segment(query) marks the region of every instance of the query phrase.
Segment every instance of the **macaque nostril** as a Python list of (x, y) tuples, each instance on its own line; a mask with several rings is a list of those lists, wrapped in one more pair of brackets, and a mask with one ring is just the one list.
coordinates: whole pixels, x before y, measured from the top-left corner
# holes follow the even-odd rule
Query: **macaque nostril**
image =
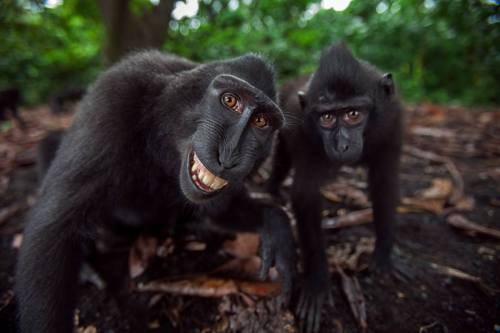
[(229, 169), (234, 168), (237, 164), (238, 163), (234, 160), (219, 157), (219, 162), (221, 166), (225, 169)]
[(346, 152), (348, 149), (349, 148), (348, 145), (344, 145), (340, 148), (342, 148), (342, 152)]
[(233, 162), (229, 162), (225, 161), (227, 162), (222, 162), (221, 165), (222, 165), (224, 169), (231, 169), (235, 167), (238, 164)]

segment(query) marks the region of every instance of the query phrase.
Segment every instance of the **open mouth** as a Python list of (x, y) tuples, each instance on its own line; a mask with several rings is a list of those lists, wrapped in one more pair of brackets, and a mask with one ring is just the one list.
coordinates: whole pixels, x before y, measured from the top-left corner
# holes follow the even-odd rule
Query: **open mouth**
[(202, 163), (194, 151), (191, 151), (189, 159), (189, 171), (191, 179), (197, 188), (203, 191), (208, 193), (212, 193), (221, 189), (226, 186), (228, 182), (222, 178), (218, 177), (208, 170)]

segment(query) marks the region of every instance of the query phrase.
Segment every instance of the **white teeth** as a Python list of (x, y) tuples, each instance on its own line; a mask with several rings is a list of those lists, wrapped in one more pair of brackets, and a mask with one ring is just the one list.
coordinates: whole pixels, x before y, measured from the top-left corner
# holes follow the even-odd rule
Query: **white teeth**
[(227, 181), (221, 178), (216, 176), (207, 169), (201, 162), (195, 153), (193, 159), (193, 164), (191, 167), (191, 176), (194, 182), (199, 181), (209, 188), (213, 190), (218, 190), (227, 185)]
[(219, 189), (226, 185), (228, 183), (222, 179), (218, 177), (216, 177), (211, 186), (211, 188), (215, 189)]
[(213, 174), (207, 172), (206, 174), (205, 172), (205, 175), (203, 179), (204, 184), (208, 186), (211, 186), (215, 177)]

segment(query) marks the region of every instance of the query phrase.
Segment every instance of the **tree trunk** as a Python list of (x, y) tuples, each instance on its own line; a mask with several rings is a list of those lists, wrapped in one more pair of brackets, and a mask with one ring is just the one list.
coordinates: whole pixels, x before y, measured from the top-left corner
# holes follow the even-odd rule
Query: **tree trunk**
[(131, 51), (149, 48), (161, 48), (166, 38), (175, 0), (161, 0), (158, 4), (153, 6), (150, 10), (146, 10), (140, 15), (133, 13), (130, 8), (129, 0), (99, 0), (98, 3), (102, 16), (106, 32), (106, 36), (103, 55), (105, 65), (110, 65), (118, 60), (126, 54)]

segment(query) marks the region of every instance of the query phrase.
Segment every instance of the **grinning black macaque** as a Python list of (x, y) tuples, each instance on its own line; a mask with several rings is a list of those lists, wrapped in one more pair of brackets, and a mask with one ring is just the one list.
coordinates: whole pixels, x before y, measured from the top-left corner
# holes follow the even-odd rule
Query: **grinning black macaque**
[(283, 113), (274, 101), (276, 97), (273, 68), (259, 56), (252, 55), (200, 65), (177, 57), (150, 51), (131, 56), (111, 68), (100, 77), (83, 101), (72, 127), (66, 134), (43, 181), (38, 201), (30, 214), (18, 262), (16, 291), (19, 307), (21, 332), (71, 332), (77, 287), (77, 277), (82, 260), (96, 237), (96, 229), (106, 225), (139, 223), (145, 227), (186, 215), (194, 219), (209, 218), (223, 228), (241, 231), (256, 231), (261, 233), (262, 276), (266, 275), (270, 265), (275, 264), (283, 280), (284, 293), (289, 293), (294, 273), (295, 253), (293, 238), (286, 214), (279, 208), (251, 199), (243, 184), (255, 163), (270, 153), (272, 134), (284, 124)]
[(344, 44), (336, 44), (323, 51), (318, 70), (311, 76), (304, 76), (282, 88), (282, 108), (297, 124), (280, 131), (271, 175), (268, 184), (268, 190), (278, 196), (280, 185), (293, 165), (295, 172), (291, 193), (292, 206), (297, 219), (299, 236), (302, 250), (305, 280), (297, 305), (297, 313), (303, 332), (318, 332), (323, 304), (331, 295), (329, 289), (329, 275), (321, 228), (320, 186), (332, 181), (343, 164), (359, 164), (368, 167), (370, 195), (374, 212), (376, 243), (374, 254), (375, 269), (385, 270), (391, 268), (391, 251), (393, 244), (393, 228), (396, 218), (395, 211), (399, 195), (398, 171), (402, 138), (402, 108), (395, 93), (395, 88), (391, 74), (382, 74), (370, 64), (357, 60)]
[(26, 126), (24, 119), (19, 115), (18, 108), (22, 102), (22, 96), (20, 90), (16, 88), (8, 88), (0, 91), (0, 121), (7, 120), (7, 116), (9, 113), (12, 118), (17, 120), (22, 129)]

